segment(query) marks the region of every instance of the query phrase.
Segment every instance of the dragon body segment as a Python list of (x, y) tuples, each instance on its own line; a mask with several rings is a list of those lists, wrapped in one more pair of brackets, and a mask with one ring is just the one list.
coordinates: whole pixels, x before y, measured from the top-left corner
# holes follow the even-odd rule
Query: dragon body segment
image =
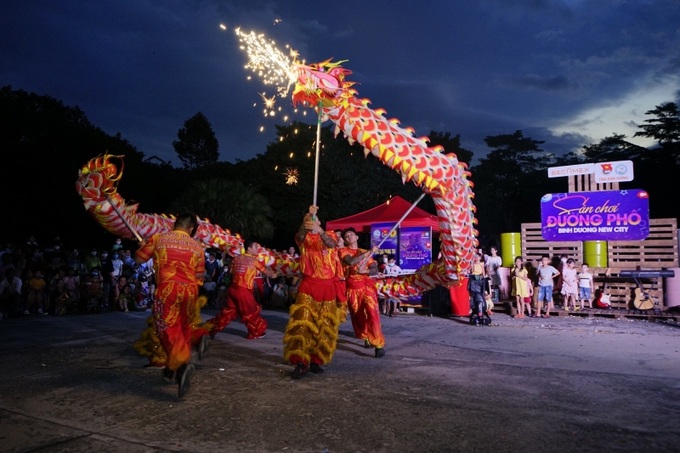
[[(405, 299), (439, 285), (447, 284), (469, 269), (477, 246), (472, 187), (465, 164), (459, 162), (454, 154), (444, 154), (441, 147), (427, 147), (427, 138), (415, 138), (412, 130), (400, 127), (397, 120), (384, 118), (385, 111), (369, 109), (370, 101), (357, 98), (351, 82), (345, 81), (345, 75), (352, 73), (337, 62), (326, 61), (313, 65), (295, 64), (294, 72), (296, 76), (293, 103), (306, 103), (321, 109), (324, 118), (332, 121), (336, 126), (336, 135), (340, 133), (364, 147), (366, 155), (372, 154), (384, 164), (401, 174), (403, 182), (412, 181), (433, 197), (440, 224), (442, 258), (422, 267), (415, 274), (378, 279), (378, 290), (381, 295)], [(128, 205), (116, 190), (123, 173), (122, 156), (104, 155), (91, 160), (79, 170), (76, 189), (82, 198), (86, 209), (111, 234), (127, 239), (146, 238), (160, 232), (170, 231), (174, 224), (174, 216), (139, 213), (137, 204)], [(243, 239), (206, 219), (200, 219), (195, 237), (207, 247), (215, 247), (232, 256), (242, 253)], [(299, 260), (287, 254), (274, 252), (262, 247), (257, 260), (270, 267), (279, 275), (296, 275), (299, 270)]]
[(427, 147), (428, 138), (415, 138), (411, 129), (401, 128), (397, 120), (385, 118), (385, 110), (369, 108), (370, 100), (357, 98), (352, 82), (345, 81), (351, 71), (341, 67), (340, 62), (326, 61), (310, 65), (296, 64), (297, 79), (293, 94), (293, 103), (306, 103), (322, 109), (324, 116), (336, 124), (336, 135), (341, 132), (352, 143), (356, 142), (363, 146), (366, 154), (372, 154), (384, 164), (401, 174), (404, 182), (412, 181), (433, 197), (439, 219), (445, 275), (450, 279), (456, 279), (458, 274), (469, 269), (478, 244), (476, 237), (472, 184), (468, 179), (469, 174), (465, 164), (459, 162), (454, 153), (444, 154), (441, 146)]

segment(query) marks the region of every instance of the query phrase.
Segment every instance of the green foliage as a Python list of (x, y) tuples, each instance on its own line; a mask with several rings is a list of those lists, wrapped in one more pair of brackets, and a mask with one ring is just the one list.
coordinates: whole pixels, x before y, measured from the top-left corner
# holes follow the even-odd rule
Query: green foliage
[(536, 183), (541, 180), (546, 168), (552, 164), (552, 156), (539, 147), (543, 142), (524, 137), (522, 130), (513, 133), (486, 137), (485, 142), (493, 150), (480, 160), (480, 164), (472, 168), (472, 179), (475, 185), (475, 201), (480, 229), (494, 235), (504, 231), (517, 231), (522, 221), (526, 221), (535, 212), (536, 200), (540, 199), (542, 188)]
[[(312, 203), (316, 126), (300, 123), (277, 127), (278, 139), (268, 145), (266, 151), (247, 161), (217, 162), (216, 143), (209, 157), (194, 154), (181, 170), (145, 157), (119, 135), (111, 136), (91, 124), (79, 108), (66, 106), (52, 98), (5, 87), (0, 90), (0, 147), (3, 159), (0, 169), (0, 178), (6, 193), (0, 200), (0, 212), (5, 213), (5, 222), (0, 223), (0, 239), (22, 241), (32, 234), (47, 243), (55, 234), (80, 246), (111, 241), (110, 237), (85, 211), (74, 187), (78, 169), (92, 158), (105, 153), (125, 155), (125, 170), (118, 190), (130, 204), (140, 202), (139, 212), (174, 214), (187, 208), (234, 232), (258, 238), (277, 248), (289, 247), (303, 214)], [(567, 191), (565, 178), (546, 178), (546, 169), (550, 166), (613, 160), (634, 160), (635, 182), (621, 184), (621, 188), (642, 188), (649, 192), (653, 217), (679, 217), (678, 204), (669, 201), (669, 194), (677, 192), (680, 149), (677, 122), (677, 105), (667, 102), (646, 113), (654, 116), (637, 135), (657, 138), (660, 147), (647, 149), (629, 143), (623, 135), (614, 134), (597, 143), (584, 146), (581, 152), (568, 154), (557, 158), (542, 149), (543, 142), (524, 137), (522, 131), (487, 137), (486, 142), (490, 150), (471, 170), (482, 242), (502, 232), (518, 231), (521, 223), (539, 221), (539, 200), (542, 194)], [(317, 203), (322, 221), (336, 219), (371, 208), (397, 194), (413, 202), (422, 191), (411, 183), (403, 184), (400, 175), (342, 137), (334, 137), (330, 127), (322, 127)], [(460, 136), (431, 130), (429, 146), (442, 145), (447, 153), (454, 152), (462, 162), (470, 162), (473, 153), (460, 147)], [(215, 136), (203, 114), (197, 114), (198, 128), (187, 120), (182, 138)], [(286, 185), (286, 169), (299, 171), (298, 184)], [(418, 206), (434, 213), (433, 201), (427, 196)]]
[(184, 127), (177, 132), (178, 140), (173, 142), (173, 146), (176, 153), (186, 169), (196, 169), (216, 163), (219, 157), (219, 146), (214, 132), (210, 123), (203, 113), (199, 112), (184, 122)]
[(0, 153), (2, 160), (0, 167), (0, 179), (5, 193), (0, 199), (0, 208), (4, 221), (0, 223), (0, 239), (22, 241), (32, 234), (46, 242), (58, 235), (65, 241), (76, 239), (82, 243), (104, 237), (106, 232), (86, 213), (74, 187), (79, 169), (92, 158), (105, 153), (126, 155), (126, 164), (133, 166), (144, 156), (119, 136), (110, 136), (92, 124), (78, 107), (67, 107), (60, 101), (48, 96), (43, 96), (5, 86), (0, 91)]
[(193, 212), (201, 217), (209, 219), (210, 221), (245, 237), (251, 237), (267, 241), (272, 239), (274, 228), (272, 221), (272, 211), (265, 197), (254, 191), (251, 187), (239, 182), (232, 182), (222, 179), (197, 180), (173, 203), (172, 208), (174, 212)]
[(662, 146), (670, 143), (674, 143), (680, 141), (680, 111), (677, 104), (673, 102), (667, 102), (655, 107), (655, 108), (644, 113), (648, 115), (653, 115), (656, 117), (645, 120), (646, 125), (639, 126), (642, 130), (635, 133), (634, 136), (642, 136), (656, 139)]
[(635, 159), (644, 155), (647, 150), (643, 148), (626, 141), (624, 135), (616, 134), (612, 136), (606, 137), (596, 144), (588, 145), (583, 147), (583, 156), (587, 162), (602, 162), (624, 160)]

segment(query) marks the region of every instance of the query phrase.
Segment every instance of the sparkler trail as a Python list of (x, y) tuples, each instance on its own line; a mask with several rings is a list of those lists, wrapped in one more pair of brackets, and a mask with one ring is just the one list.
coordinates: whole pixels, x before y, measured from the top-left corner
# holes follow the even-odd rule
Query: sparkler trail
[(295, 64), (295, 52), (291, 53), (292, 56), (287, 56), (276, 47), (276, 43), (272, 40), (268, 39), (262, 34), (257, 34), (253, 31), (246, 33), (237, 28), (235, 31), (241, 43), (240, 48), (246, 52), (248, 56), (248, 61), (245, 68), (256, 74), (262, 81), (266, 85), (273, 85), (278, 96), (286, 98), (291, 85), (295, 82), (297, 74), (294, 70)]

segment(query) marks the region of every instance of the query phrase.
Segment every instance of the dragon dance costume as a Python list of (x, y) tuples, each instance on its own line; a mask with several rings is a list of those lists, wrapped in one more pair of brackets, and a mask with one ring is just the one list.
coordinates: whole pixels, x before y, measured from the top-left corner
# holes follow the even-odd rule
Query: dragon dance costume
[[(346, 266), (347, 284), (347, 295), (348, 305), (355, 336), (360, 339), (367, 341), (370, 345), (380, 349), (385, 346), (385, 339), (381, 329), (379, 305), (375, 280), (368, 275), (359, 273), (359, 263), (351, 266)], [(353, 249), (346, 247), (339, 250), (340, 259), (344, 262), (346, 256), (352, 258), (367, 252), (367, 250), (359, 249)], [(377, 262), (370, 257), (365, 266), (369, 267)]]
[[(150, 366), (161, 368), (166, 366), (167, 360), (167, 356), (163, 348), (156, 332), (154, 315), (153, 314), (147, 318), (147, 328), (141, 333), (140, 337), (133, 345), (136, 352), (142, 356), (148, 358)], [(209, 327), (209, 323), (203, 323), (201, 316), (201, 308), (207, 304), (207, 296), (199, 296), (197, 302), (194, 306), (194, 311), (190, 318), (190, 322), (192, 330), (191, 341), (191, 345), (197, 345), (202, 336)]]
[(180, 366), (190, 361), (192, 340), (208, 334), (207, 329), (199, 327), (193, 328), (191, 324), (198, 304), (198, 290), (204, 271), (204, 253), (202, 247), (186, 232), (175, 230), (170, 232), (155, 234), (136, 251), (137, 262), (146, 262), (152, 257), (157, 278), (157, 285), (154, 297), (153, 310), (156, 332), (167, 358), (166, 368), (176, 371)]
[(232, 280), (228, 289), (224, 308), (212, 319), (207, 322), (213, 325), (210, 334), (214, 334), (222, 330), (239, 315), (248, 330), (248, 339), (260, 338), (265, 334), (267, 327), (267, 322), (261, 315), (261, 308), (255, 299), (253, 294), (254, 280), (258, 271), (265, 272), (266, 268), (256, 257), (249, 254), (243, 254), (234, 258), (231, 268)]
[[(294, 364), (303, 363), (306, 367), (309, 363), (320, 365), (330, 362), (336, 348), (341, 312), (336, 305), (337, 293), (337, 283), (338, 255), (335, 249), (327, 247), (323, 242), (321, 235), (308, 232), (301, 243), (296, 239), (300, 254), (300, 270), (302, 277), (295, 303), (290, 308), (290, 316), (284, 335), (284, 359)], [(335, 240), (336, 236), (334, 232), (325, 233)]]

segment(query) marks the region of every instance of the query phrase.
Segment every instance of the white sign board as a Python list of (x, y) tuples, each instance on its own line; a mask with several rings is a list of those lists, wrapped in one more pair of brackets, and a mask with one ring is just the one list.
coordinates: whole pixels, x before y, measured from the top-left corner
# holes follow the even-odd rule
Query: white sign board
[(631, 181), (634, 179), (633, 162), (629, 160), (625, 161), (620, 161), (599, 163), (595, 164), (595, 183), (607, 183)]
[(576, 176), (588, 174), (594, 174), (595, 183), (607, 183), (631, 181), (634, 179), (633, 162), (629, 160), (624, 161), (618, 161), (580, 164), (567, 166), (551, 167), (548, 168), (548, 178)]
[(588, 164), (571, 165), (567, 166), (551, 167), (548, 168), (548, 178), (564, 177), (587, 174), (591, 174), (595, 172), (595, 164), (587, 163)]

